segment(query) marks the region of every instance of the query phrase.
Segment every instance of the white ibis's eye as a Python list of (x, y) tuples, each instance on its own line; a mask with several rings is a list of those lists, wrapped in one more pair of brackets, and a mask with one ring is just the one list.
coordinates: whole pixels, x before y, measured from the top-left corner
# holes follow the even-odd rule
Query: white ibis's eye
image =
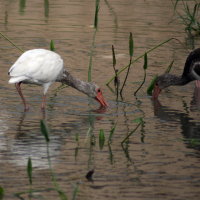
[(97, 91), (98, 93), (102, 91), (100, 90), (99, 88)]

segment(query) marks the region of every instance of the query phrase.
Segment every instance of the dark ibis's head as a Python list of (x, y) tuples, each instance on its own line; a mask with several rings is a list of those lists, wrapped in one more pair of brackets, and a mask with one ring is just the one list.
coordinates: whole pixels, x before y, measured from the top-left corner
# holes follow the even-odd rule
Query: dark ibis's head
[(171, 85), (173, 85), (173, 81), (175, 76), (171, 74), (165, 73), (167, 74), (164, 74), (160, 76), (158, 76), (155, 82), (153, 92), (153, 99), (157, 99), (162, 90), (163, 89), (169, 87)]

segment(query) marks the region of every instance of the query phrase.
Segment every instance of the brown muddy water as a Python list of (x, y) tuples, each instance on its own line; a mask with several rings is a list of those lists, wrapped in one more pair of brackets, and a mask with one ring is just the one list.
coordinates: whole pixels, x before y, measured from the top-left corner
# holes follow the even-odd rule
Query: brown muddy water
[[(181, 74), (186, 57), (193, 48), (199, 47), (200, 40), (188, 38), (183, 25), (174, 15), (171, 1), (159, 0), (113, 0), (100, 2), (98, 31), (96, 37), (93, 60), (92, 80), (101, 85), (105, 96), (110, 106), (104, 113), (97, 113), (98, 104), (87, 97), (71, 88), (66, 88), (54, 93), (59, 84), (54, 84), (48, 92), (48, 100), (46, 112), (42, 114), (40, 107), (42, 92), (42, 87), (23, 85), (23, 91), (31, 106), (29, 112), (23, 112), (23, 106), (14, 86), (8, 84), (8, 70), (21, 53), (7, 41), (1, 37), (0, 42), (0, 147), (0, 185), (4, 190), (4, 199), (10, 200), (21, 199), (44, 199), (53, 200), (62, 198), (56, 190), (60, 189), (69, 199), (73, 199), (74, 189), (78, 189), (75, 199), (86, 200), (107, 200), (116, 199), (121, 200), (170, 199), (199, 199), (200, 193), (200, 104), (197, 100), (193, 82), (184, 87), (172, 87), (162, 92), (158, 102), (153, 102), (146, 92), (146, 88), (154, 75), (163, 73), (170, 62), (174, 59), (173, 73)], [(55, 43), (56, 51), (64, 58), (65, 65), (70, 72), (81, 79), (87, 80), (87, 74), (94, 30), (93, 25), (95, 2), (88, 0), (83, 1), (79, 0), (72, 1), (68, 0), (45, 1), (31, 0), (0, 0), (0, 31), (23, 49), (44, 48), (49, 49), (49, 44), (52, 39)], [(179, 39), (180, 43), (174, 40), (157, 49), (148, 55), (147, 81), (135, 99), (133, 94), (143, 78), (143, 58), (134, 64), (131, 68), (128, 80), (123, 93), (123, 101), (116, 101), (116, 96), (105, 84), (113, 76), (111, 44), (115, 46), (118, 69), (128, 64), (129, 60), (128, 42), (129, 32), (133, 32), (134, 42), (134, 58), (163, 41), (173, 37)], [(47, 125), (50, 133), (49, 147), (40, 131), (40, 122), (42, 118)], [(31, 187), (26, 170), (29, 156), (33, 166), (33, 182)], [(144, 126), (140, 126), (129, 138), (122, 147), (121, 143), (128, 134), (135, 129), (138, 123), (133, 120), (143, 118)], [(105, 132), (105, 143), (102, 150), (99, 146), (99, 134), (101, 128)], [(108, 145), (110, 131), (116, 123), (116, 127), (112, 137), (112, 142)], [(95, 170), (91, 180), (86, 179), (86, 174), (91, 170)], [(32, 188), (32, 193), (26, 191)], [(124, 79), (124, 74), (119, 78)]]

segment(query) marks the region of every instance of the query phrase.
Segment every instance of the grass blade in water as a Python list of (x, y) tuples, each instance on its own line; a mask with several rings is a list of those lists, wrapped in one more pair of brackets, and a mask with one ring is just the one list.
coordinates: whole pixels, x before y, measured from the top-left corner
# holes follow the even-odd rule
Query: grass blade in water
[(27, 165), (27, 172), (29, 180), (30, 185), (32, 185), (32, 162), (30, 157), (29, 157)]
[(138, 124), (135, 129), (130, 132), (124, 139), (121, 143), (122, 146), (129, 138), (138, 128), (142, 123), (138, 123)]
[(112, 46), (112, 51), (113, 65), (114, 71), (116, 71), (115, 66), (116, 66), (116, 62), (115, 51), (113, 44)]
[(44, 12), (45, 10), (44, 14), (45, 12), (45, 17), (48, 17), (49, 15), (49, 0), (44, 0)]
[(57, 190), (58, 193), (61, 200), (67, 200), (68, 199), (64, 192), (61, 190)]
[(99, 8), (99, 4), (100, 0), (96, 0), (96, 7), (95, 12), (94, 25), (95, 29), (97, 29), (98, 23), (98, 18)]
[(79, 184), (77, 183), (74, 187), (72, 200), (76, 200), (77, 198), (77, 197), (79, 190)]
[(147, 53), (145, 51), (144, 58), (144, 62), (143, 69), (146, 70), (148, 66), (148, 62)]
[(10, 43), (16, 48), (23, 53), (25, 51), (23, 50), (19, 47), (6, 36), (1, 32), (0, 31), (0, 35)]
[(55, 41), (51, 40), (50, 45), (50, 49), (51, 51), (55, 51), (55, 47), (54, 42)]
[(174, 60), (172, 60), (172, 61), (169, 65), (165, 72), (165, 73), (169, 73), (170, 72), (174, 62)]
[(42, 119), (40, 122), (40, 125), (41, 131), (45, 138), (46, 142), (49, 142), (50, 141), (49, 136), (49, 132), (45, 123)]
[(4, 196), (4, 190), (0, 185), (0, 200), (3, 200)]
[[(171, 38), (169, 39), (168, 39), (164, 41), (153, 47), (146, 52), (147, 54), (153, 51), (163, 45), (171, 41), (171, 40), (175, 40), (179, 42), (181, 42), (177, 39), (175, 38)], [(130, 62), (129, 64), (123, 67), (118, 71), (118, 75), (120, 74), (127, 69), (130, 65)], [(143, 54), (139, 56), (131, 62), (131, 65), (136, 62), (143, 57), (144, 57), (144, 54)], [(106, 85), (108, 85), (114, 80), (115, 76), (112, 76), (106, 83)]]
[(145, 51), (144, 58), (144, 62), (143, 66), (144, 72), (144, 76), (143, 80), (141, 84), (138, 88), (134, 93), (135, 97), (137, 93), (137, 92), (141, 89), (144, 84), (146, 80), (146, 70), (148, 66), (148, 61), (147, 54)]
[(108, 142), (111, 143), (113, 134), (114, 134), (116, 126), (116, 123), (110, 131)]
[(128, 78), (129, 73), (132, 62), (133, 50), (134, 46), (133, 48), (133, 39), (132, 34), (130, 31), (129, 40), (129, 50), (130, 58), (128, 67), (126, 75), (122, 86), (120, 92), (121, 97), (122, 97), (122, 93), (124, 86), (125, 88), (126, 82)]
[(141, 117), (134, 119), (133, 122), (138, 123), (144, 123), (143, 118)]
[(118, 93), (120, 81), (118, 76), (117, 73), (118, 71), (115, 66), (116, 66), (116, 59), (114, 46), (112, 44), (112, 53), (113, 63), (113, 67), (115, 74), (114, 84), (116, 88), (117, 92), (117, 96), (118, 98)]
[(152, 92), (154, 88), (154, 86), (158, 76), (156, 76), (158, 75), (154, 76), (150, 84), (147, 89), (147, 94), (151, 96), (152, 96)]
[(133, 41), (132, 32), (130, 32), (129, 39), (129, 52), (130, 58), (133, 57), (133, 52), (134, 48), (133, 44), (134, 46)]
[(102, 129), (100, 129), (99, 136), (99, 146), (102, 151), (105, 141), (105, 137), (104, 130)]
[(95, 11), (94, 26), (95, 30), (93, 36), (92, 45), (90, 53), (90, 56), (88, 70), (88, 82), (91, 82), (92, 80), (92, 62), (93, 54), (95, 43), (96, 34), (97, 32), (98, 20), (99, 4), (100, 0), (96, 0), (96, 7)]
[[(156, 76), (158, 75), (154, 76), (150, 84), (147, 89), (147, 94), (151, 96), (152, 96), (152, 92), (154, 88), (155, 82), (158, 76)], [(174, 59), (169, 65), (165, 72), (165, 73), (169, 73), (170, 72), (174, 62)]]

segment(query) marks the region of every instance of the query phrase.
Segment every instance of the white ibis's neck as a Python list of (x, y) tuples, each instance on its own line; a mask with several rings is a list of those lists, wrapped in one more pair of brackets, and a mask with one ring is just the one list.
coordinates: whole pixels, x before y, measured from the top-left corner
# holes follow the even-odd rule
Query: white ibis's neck
[(91, 83), (80, 80), (77, 78), (73, 76), (68, 72), (64, 70), (63, 74), (60, 79), (57, 80), (57, 82), (60, 82), (68, 85), (72, 87), (85, 94), (89, 96), (92, 96), (90, 95), (91, 91)]

